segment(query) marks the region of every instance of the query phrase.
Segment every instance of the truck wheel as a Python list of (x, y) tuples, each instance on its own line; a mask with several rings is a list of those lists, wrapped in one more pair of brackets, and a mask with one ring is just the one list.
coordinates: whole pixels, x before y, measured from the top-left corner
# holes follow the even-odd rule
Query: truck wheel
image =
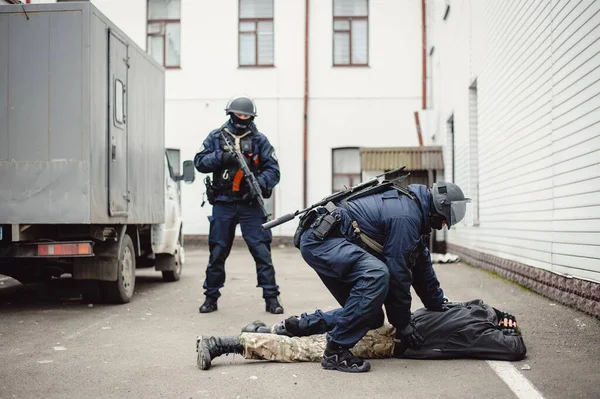
[(134, 294), (135, 282), (135, 272), (136, 268), (135, 259), (135, 253), (133, 243), (129, 235), (125, 234), (122, 242), (120, 246), (117, 268), (117, 281), (102, 281), (102, 288), (103, 294), (105, 302), (113, 303), (117, 303), (121, 304), (130, 302)]
[(180, 240), (178, 240), (177, 247), (174, 255), (166, 254), (160, 254), (156, 255), (156, 264), (158, 269), (171, 269), (169, 270), (163, 270), (162, 272), (163, 280), (167, 282), (172, 282), (180, 280), (182, 270), (183, 262), (183, 247)]

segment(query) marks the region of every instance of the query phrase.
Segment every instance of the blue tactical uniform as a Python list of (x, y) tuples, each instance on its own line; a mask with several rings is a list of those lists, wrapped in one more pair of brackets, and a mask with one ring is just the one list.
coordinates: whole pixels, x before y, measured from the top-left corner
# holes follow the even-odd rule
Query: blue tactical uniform
[[(410, 321), (411, 294), (410, 290), (411, 284), (427, 308), (435, 309), (442, 306), (444, 295), (431, 264), (429, 251), (423, 242), (422, 235), (429, 234), (431, 229), (429, 218), (431, 204), (429, 190), (424, 185), (412, 185), (407, 188), (414, 196), (416, 200), (392, 188), (380, 193), (368, 195), (349, 200), (343, 207), (339, 203), (336, 211), (340, 217), (339, 234), (322, 240), (315, 237), (313, 228), (307, 229), (301, 236), (300, 247), (303, 257), (316, 272), (343, 308), (338, 315), (336, 327), (328, 332), (327, 341), (346, 347), (352, 347), (370, 329), (379, 327), (383, 322), (382, 306), (385, 302), (389, 322), (401, 331)], [(352, 226), (353, 220), (357, 223), (360, 231), (382, 245), (383, 249), (381, 254), (365, 249)], [(300, 319), (300, 328), (309, 323), (319, 323), (316, 319)]]
[(272, 233), (261, 228), (266, 219), (257, 203), (251, 201), (245, 180), (240, 178), (238, 165), (225, 165), (222, 159), (226, 148), (219, 130), (223, 129), (230, 144), (237, 143), (243, 155), (245, 155), (251, 170), (256, 177), (264, 195), (268, 193), (279, 183), (280, 177), (279, 165), (272, 146), (266, 136), (259, 132), (252, 121), (245, 130), (236, 128), (230, 120), (219, 129), (212, 131), (204, 141), (200, 152), (195, 155), (194, 163), (199, 173), (213, 173), (214, 195), (213, 213), (210, 222), (209, 242), (210, 254), (204, 285), (205, 296), (216, 300), (220, 295), (219, 289), (225, 285), (225, 262), (230, 252), (234, 238), (236, 224), (240, 223), (243, 237), (256, 263), (258, 286), (263, 288), (263, 298), (273, 298), (279, 296), (279, 288), (276, 283), (275, 272), (271, 258)]

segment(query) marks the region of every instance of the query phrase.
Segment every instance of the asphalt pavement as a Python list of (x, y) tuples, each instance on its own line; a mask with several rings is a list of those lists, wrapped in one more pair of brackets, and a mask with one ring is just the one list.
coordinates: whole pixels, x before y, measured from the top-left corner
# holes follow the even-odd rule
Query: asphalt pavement
[[(528, 350), (526, 359), (519, 362), (489, 362), (478, 360), (427, 361), (391, 359), (372, 361), (372, 371), (358, 375), (323, 370), (318, 363), (286, 364), (246, 360), (239, 356), (223, 356), (214, 360), (211, 370), (201, 371), (196, 366), (195, 340), (197, 335), (236, 335), (246, 323), (259, 319), (267, 323), (279, 321), (283, 317), (265, 313), (261, 290), (257, 288), (254, 264), (246, 248), (234, 248), (227, 264), (227, 281), (216, 313), (198, 314), (198, 308), (203, 300), (202, 285), (208, 253), (205, 249), (188, 249), (182, 279), (173, 283), (163, 283), (160, 273), (149, 269), (138, 270), (135, 300), (125, 305), (88, 304), (82, 301), (72, 280), (64, 278), (47, 283), (21, 286), (12, 279), (0, 277), (0, 398), (312, 398), (600, 398), (600, 321), (554, 302), (479, 269), (460, 263), (435, 265), (436, 271), (447, 296), (456, 301), (480, 298), (491, 305), (515, 314), (523, 331)], [(273, 254), (285, 317), (320, 308), (326, 310), (338, 306), (314, 273), (303, 261), (294, 248), (277, 248)], [(422, 306), (414, 294), (414, 309)]]

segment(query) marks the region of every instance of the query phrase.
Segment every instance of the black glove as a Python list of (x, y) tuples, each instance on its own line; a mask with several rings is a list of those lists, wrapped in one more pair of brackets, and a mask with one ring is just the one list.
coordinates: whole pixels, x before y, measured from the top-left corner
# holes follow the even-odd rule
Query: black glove
[(508, 312), (502, 312), (495, 309), (496, 313), (499, 318), (499, 325), (496, 327), (501, 331), (502, 331), (504, 335), (519, 335), (521, 334), (520, 330), (517, 326), (516, 317)]
[(237, 161), (235, 157), (232, 153), (228, 151), (224, 151), (222, 154), (222, 163), (224, 166), (228, 166), (237, 164)]
[(263, 198), (267, 199), (271, 197), (272, 195), (273, 190), (271, 189), (266, 189), (261, 186), (261, 193)]
[(442, 303), (439, 305), (434, 307), (428, 308), (429, 310), (443, 312), (447, 311), (450, 307), (451, 303), (447, 297), (444, 297)]
[(419, 349), (424, 342), (424, 339), (418, 331), (416, 327), (412, 321), (408, 325), (401, 330), (396, 332), (396, 342), (400, 344), (401, 347), (413, 349)]

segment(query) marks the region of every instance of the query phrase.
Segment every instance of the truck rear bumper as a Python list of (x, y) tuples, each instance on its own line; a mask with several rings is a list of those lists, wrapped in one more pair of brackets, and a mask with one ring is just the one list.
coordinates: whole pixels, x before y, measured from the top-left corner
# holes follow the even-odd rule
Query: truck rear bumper
[(53, 258), (76, 257), (94, 257), (92, 241), (77, 241), (59, 242), (53, 241), (51, 242), (33, 242), (0, 244), (0, 258)]

